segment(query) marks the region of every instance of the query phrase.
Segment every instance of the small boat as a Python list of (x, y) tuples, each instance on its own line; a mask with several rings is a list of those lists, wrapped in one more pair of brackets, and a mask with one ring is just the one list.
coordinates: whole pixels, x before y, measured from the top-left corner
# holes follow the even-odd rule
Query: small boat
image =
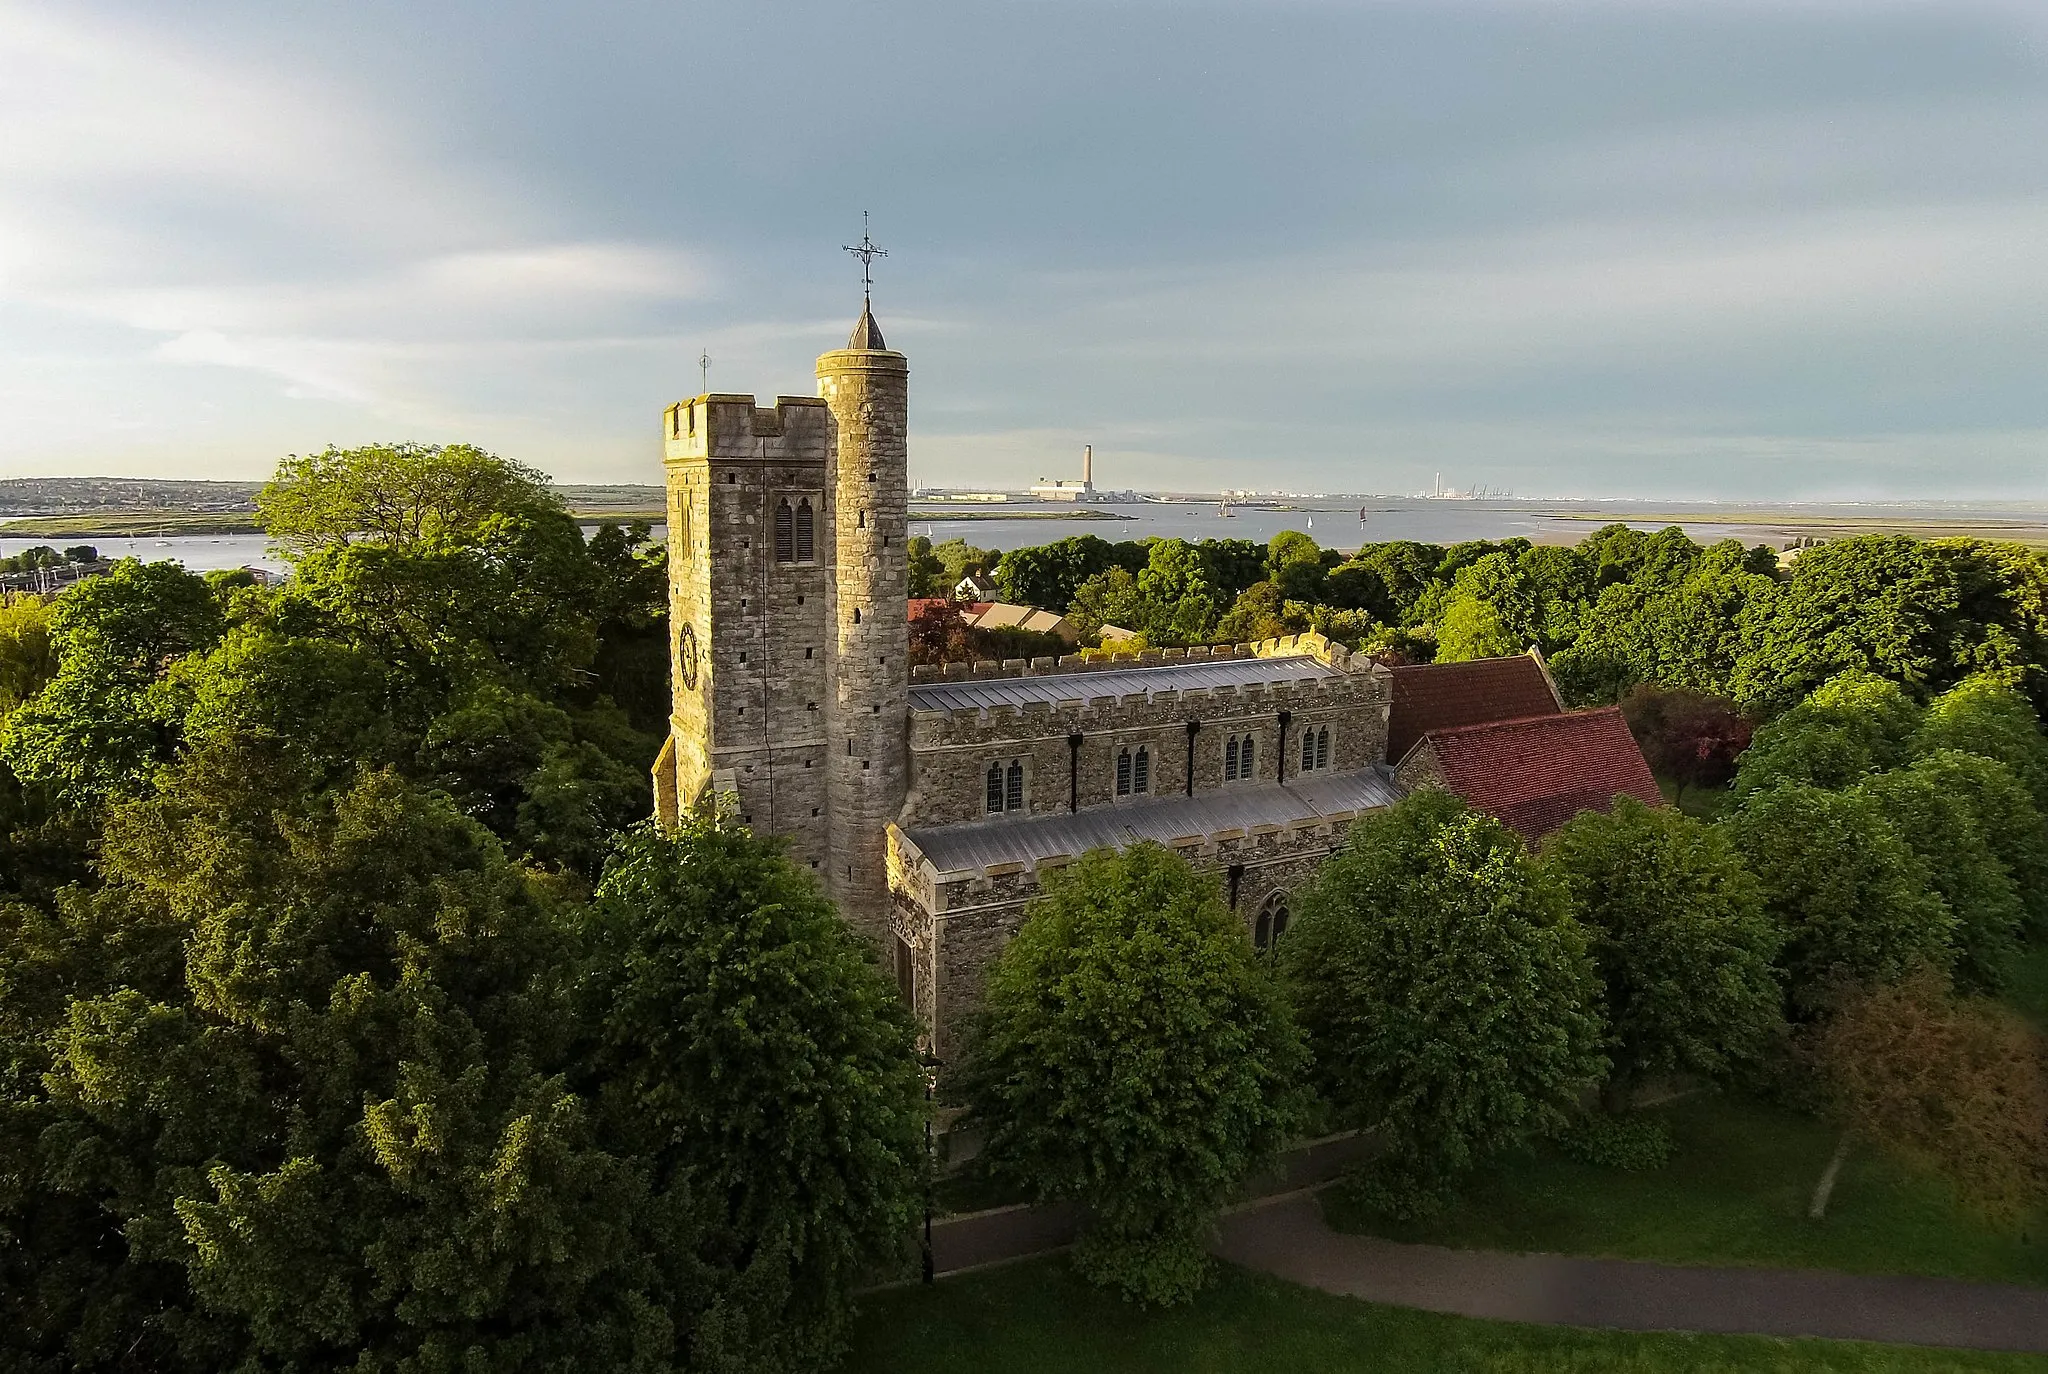
[(1227, 502), (1220, 502), (1218, 508), (1218, 516), (1222, 518), (1235, 518), (1235, 513)]

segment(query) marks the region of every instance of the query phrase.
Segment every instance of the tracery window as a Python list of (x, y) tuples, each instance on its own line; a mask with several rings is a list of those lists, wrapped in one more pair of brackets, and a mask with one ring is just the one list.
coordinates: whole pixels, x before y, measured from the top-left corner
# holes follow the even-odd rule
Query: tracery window
[(1149, 794), (1151, 764), (1149, 746), (1141, 745), (1134, 748), (1126, 746), (1119, 749), (1116, 764), (1116, 795), (1120, 797)]
[(1285, 931), (1289, 922), (1287, 894), (1277, 889), (1263, 900), (1256, 915), (1253, 934), (1255, 947), (1260, 950), (1268, 950), (1274, 947)]
[(795, 514), (795, 557), (798, 562), (810, 562), (815, 560), (815, 525), (813, 508), (809, 498), (804, 496), (798, 503)]
[(774, 514), (774, 556), (777, 563), (786, 563), (794, 561), (794, 517), (789, 501), (785, 498), (779, 502)]
[(1224, 781), (1250, 780), (1255, 777), (1255, 737), (1248, 733), (1241, 735), (1230, 735), (1225, 739)]
[(1010, 759), (1006, 764), (1000, 760), (990, 762), (985, 775), (985, 811), (992, 815), (1023, 809), (1025, 802), (1025, 769), (1021, 759)]
[(1328, 726), (1304, 728), (1301, 735), (1300, 771), (1305, 773), (1328, 767), (1330, 756), (1330, 738)]

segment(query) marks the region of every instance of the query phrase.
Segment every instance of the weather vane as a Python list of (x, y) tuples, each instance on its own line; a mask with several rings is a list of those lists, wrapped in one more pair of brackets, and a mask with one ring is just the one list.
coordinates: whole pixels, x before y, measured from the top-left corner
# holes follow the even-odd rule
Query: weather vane
[(707, 351), (700, 351), (699, 363), (700, 367), (700, 393), (708, 394), (708, 368), (710, 360)]
[(873, 242), (868, 230), (868, 212), (863, 210), (863, 237), (859, 245), (843, 245), (843, 250), (853, 255), (861, 261), (863, 268), (864, 305), (871, 305), (872, 263), (875, 258), (887, 256), (887, 251)]

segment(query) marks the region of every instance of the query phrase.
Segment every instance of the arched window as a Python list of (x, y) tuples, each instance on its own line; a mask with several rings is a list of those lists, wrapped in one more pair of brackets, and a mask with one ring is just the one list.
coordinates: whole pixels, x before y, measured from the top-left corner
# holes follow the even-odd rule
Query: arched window
[(1311, 729), (1304, 729), (1301, 738), (1301, 755), (1300, 772), (1312, 771), (1315, 767), (1315, 732)]
[(679, 550), (682, 558), (686, 560), (693, 558), (693, 546), (692, 509), (687, 497), (680, 505), (680, 535)]
[(1140, 746), (1136, 752), (1134, 762), (1133, 791), (1138, 794), (1145, 794), (1149, 792), (1149, 776), (1150, 768), (1149, 747)]
[(1235, 781), (1239, 775), (1239, 739), (1233, 735), (1226, 738), (1225, 749), (1224, 776), (1225, 781)]
[(1255, 775), (1255, 739), (1248, 734), (1242, 739), (1239, 760), (1239, 776), (1243, 779), (1252, 779)]
[(777, 563), (787, 563), (794, 560), (794, 530), (793, 511), (786, 498), (779, 502), (774, 514), (774, 556)]
[(1263, 900), (1256, 914), (1253, 935), (1255, 947), (1261, 950), (1268, 950), (1275, 946), (1286, 930), (1289, 920), (1287, 894), (1277, 889)]
[(989, 814), (1000, 814), (1004, 809), (1004, 791), (1001, 764), (991, 763), (988, 768), (986, 776), (986, 809)]
[(1024, 770), (1020, 760), (1011, 760), (1007, 770), (1006, 808), (1013, 811), (1022, 809), (1024, 802)]
[(1329, 730), (1327, 726), (1318, 728), (1317, 734), (1316, 755), (1316, 767), (1319, 769), (1327, 767), (1329, 762), (1330, 739)]
[(1116, 795), (1121, 797), (1130, 795), (1132, 788), (1132, 755), (1128, 748), (1119, 750), (1116, 763)]
[(815, 558), (814, 513), (810, 500), (806, 497), (799, 501), (795, 515), (795, 548), (796, 562), (812, 562)]

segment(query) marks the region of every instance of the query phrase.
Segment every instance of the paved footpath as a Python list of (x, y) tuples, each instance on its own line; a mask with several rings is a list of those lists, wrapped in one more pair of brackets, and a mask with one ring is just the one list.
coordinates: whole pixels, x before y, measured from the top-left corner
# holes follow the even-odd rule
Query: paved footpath
[(1455, 1250), (1339, 1233), (1329, 1228), (1312, 1193), (1300, 1192), (1249, 1206), (1224, 1217), (1216, 1253), (1228, 1260), (1300, 1284), (1368, 1300), (1481, 1318), (1644, 1331), (1681, 1331), (1818, 1337), (1994, 1350), (2048, 1352), (2048, 1289), (1926, 1278), (1852, 1275), (1827, 1271), (1675, 1266), (1643, 1262)]

